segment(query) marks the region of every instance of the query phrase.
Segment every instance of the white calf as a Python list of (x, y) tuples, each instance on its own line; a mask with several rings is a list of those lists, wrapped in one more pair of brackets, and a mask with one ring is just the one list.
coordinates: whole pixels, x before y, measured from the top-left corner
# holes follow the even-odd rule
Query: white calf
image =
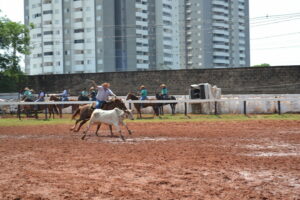
[(110, 125), (114, 125), (119, 133), (122, 140), (125, 140), (124, 136), (122, 134), (120, 126), (119, 127), (120, 124), (126, 127), (130, 135), (131, 133), (131, 132), (128, 128), (125, 122), (123, 121), (126, 117), (130, 119), (134, 119), (133, 118), (132, 112), (127, 110), (125, 111), (119, 109), (119, 108), (115, 108), (112, 110), (106, 110), (98, 109), (94, 110), (92, 114), (87, 128), (84, 132), (84, 135), (82, 136), (82, 140), (85, 138), (88, 131), (93, 124), (97, 124), (98, 126), (97, 125), (96, 136), (101, 124), (102, 123)]

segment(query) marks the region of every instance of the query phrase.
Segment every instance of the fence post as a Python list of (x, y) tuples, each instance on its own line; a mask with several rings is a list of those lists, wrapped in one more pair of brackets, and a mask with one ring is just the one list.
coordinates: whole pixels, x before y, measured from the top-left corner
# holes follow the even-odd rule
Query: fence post
[(45, 120), (48, 120), (48, 106), (46, 106), (45, 111)]
[(278, 106), (278, 114), (281, 115), (281, 101), (279, 101), (277, 102)]
[(187, 103), (185, 101), (184, 106), (185, 110), (184, 113), (186, 117), (187, 115)]
[(19, 120), (21, 120), (21, 114), (20, 105), (18, 105), (17, 115), (18, 115)]
[(132, 103), (130, 101), (129, 106), (130, 111), (132, 108)]
[(247, 103), (248, 102), (244, 101), (244, 115), (247, 115)]
[(215, 104), (215, 115), (218, 115), (217, 105), (217, 101), (216, 100), (214, 106)]

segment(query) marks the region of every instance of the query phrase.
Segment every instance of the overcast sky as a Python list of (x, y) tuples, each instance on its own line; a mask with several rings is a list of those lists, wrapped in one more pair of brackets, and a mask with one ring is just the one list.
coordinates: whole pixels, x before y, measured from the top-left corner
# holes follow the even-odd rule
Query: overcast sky
[[(252, 22), (250, 27), (251, 51), (251, 65), (266, 63), (273, 65), (300, 65), (300, 0), (250, 0), (250, 21)], [(23, 22), (23, 0), (0, 0), (0, 8), (2, 11), (2, 15), (5, 15), (14, 21), (19, 21)], [(292, 14), (295, 13), (299, 13), (285, 18), (282, 14)], [(264, 19), (262, 18), (256, 18), (262, 16), (272, 16)], [(273, 15), (279, 15), (277, 19)], [(283, 22), (282, 20), (287, 20)]]

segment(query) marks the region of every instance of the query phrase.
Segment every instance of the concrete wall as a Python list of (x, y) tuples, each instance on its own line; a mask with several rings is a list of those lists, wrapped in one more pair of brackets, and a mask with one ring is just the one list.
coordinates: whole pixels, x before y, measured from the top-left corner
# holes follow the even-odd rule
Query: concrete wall
[(131, 91), (136, 91), (141, 84), (145, 85), (149, 91), (149, 95), (154, 95), (155, 91), (162, 82), (168, 86), (170, 94), (179, 95), (188, 94), (188, 89), (191, 84), (207, 82), (222, 88), (222, 94), (300, 94), (300, 66), (284, 66), (282, 67), (268, 67), (217, 69), (205, 69), (183, 70), (161, 71), (120, 72), (106, 73), (81, 74), (59, 75), (47, 75), (29, 76), (28, 81), (28, 85), (20, 86), (21, 89), (27, 86), (36, 90), (42, 89), (48, 92), (62, 92), (63, 88), (70, 89), (72, 95), (77, 95), (84, 87), (89, 88), (91, 85), (89, 80), (95, 80), (98, 85), (104, 82), (110, 82), (112, 90), (118, 95), (125, 95)]

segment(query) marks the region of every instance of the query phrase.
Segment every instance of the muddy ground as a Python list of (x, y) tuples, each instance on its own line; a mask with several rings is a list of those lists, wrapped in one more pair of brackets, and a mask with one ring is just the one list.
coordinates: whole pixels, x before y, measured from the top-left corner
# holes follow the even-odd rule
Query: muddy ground
[(0, 199), (286, 199), (300, 199), (300, 121), (262, 121), (208, 122), (135, 123), (129, 123), (129, 127), (134, 131), (133, 136), (126, 136), (128, 141), (122, 142), (118, 137), (112, 138), (108, 136), (107, 127), (102, 127), (101, 137), (97, 137), (91, 132), (85, 141), (80, 140), (81, 133), (74, 134), (69, 131), (69, 125), (52, 125), (17, 127), (0, 127)]

